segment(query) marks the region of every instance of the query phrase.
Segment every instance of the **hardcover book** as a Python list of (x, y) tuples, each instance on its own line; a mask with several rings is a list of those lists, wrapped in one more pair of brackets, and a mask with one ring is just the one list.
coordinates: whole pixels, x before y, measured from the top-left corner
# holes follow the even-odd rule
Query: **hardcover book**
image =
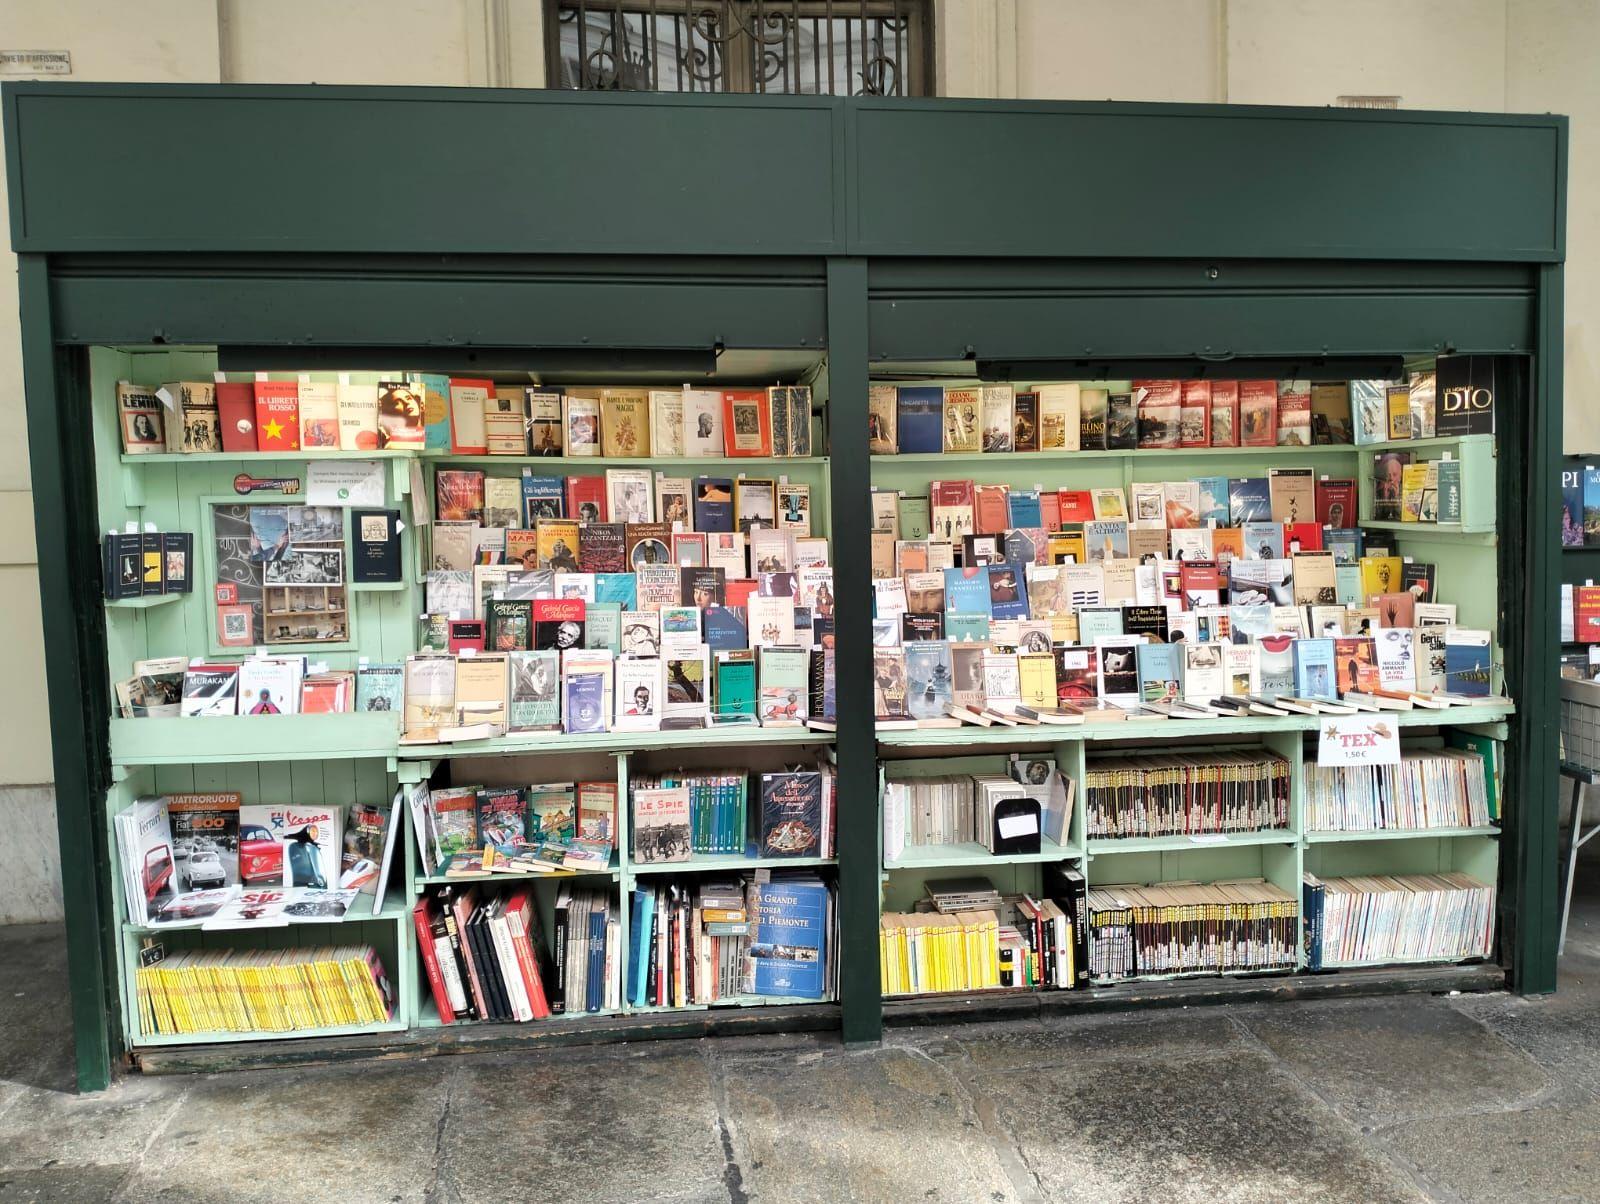
[(1038, 398), (1040, 439), (1039, 449), (1046, 450), (1080, 451), (1081, 421), (1081, 404), (1080, 385), (1076, 383), (1037, 384), (1034, 390)]
[(1240, 434), (1239, 445), (1249, 447), (1268, 447), (1277, 445), (1278, 385), (1277, 380), (1246, 380), (1239, 382), (1240, 398)]
[(1109, 393), (1105, 388), (1090, 388), (1080, 389), (1080, 450), (1105, 450), (1107, 446), (1107, 428)]
[(1353, 382), (1313, 382), (1310, 387), (1312, 442), (1319, 445), (1347, 445), (1353, 443), (1351, 397)]
[(765, 390), (724, 390), (723, 395), (723, 425), (725, 454), (730, 457), (768, 457), (772, 455), (772, 426), (770, 400)]
[(609, 388), (601, 391), (600, 406), (601, 454), (609, 458), (645, 457), (651, 455), (650, 438), (650, 407), (648, 391)]
[(869, 455), (892, 455), (898, 453), (897, 389), (895, 385), (874, 383), (869, 386), (868, 407), (868, 423)]
[(215, 453), (225, 450), (221, 442), (220, 419), (214, 383), (201, 381), (166, 383), (156, 390), (158, 400), (165, 396), (170, 399), (170, 408), (163, 421), (167, 452), (182, 453)]
[(1495, 407), (1497, 388), (1495, 373), (1496, 359), (1489, 356), (1440, 356), (1437, 362), (1437, 380), (1434, 398), (1435, 431), (1438, 436), (1451, 436), (1495, 433)]
[(685, 387), (683, 396), (685, 453), (692, 457), (719, 457), (724, 455), (726, 441), (723, 429), (723, 401), (721, 391), (710, 389), (693, 389)]
[(220, 382), (216, 383), (215, 392), (219, 418), (218, 433), (224, 452), (251, 453), (259, 451), (256, 432), (256, 408), (253, 384), (239, 382)]
[(942, 450), (946, 453), (970, 454), (982, 451), (981, 410), (981, 397), (978, 389), (946, 387), (943, 391), (943, 409)]
[(821, 854), (823, 833), (823, 775), (816, 771), (760, 774), (761, 856), (770, 858), (813, 857)]
[(652, 788), (636, 787), (632, 790), (633, 828), (633, 854), (635, 859), (646, 864), (686, 861), (691, 857), (690, 818), (691, 810), (689, 789), (685, 786)]
[(1038, 394), (1032, 391), (1019, 391), (1014, 394), (1014, 421), (1013, 450), (1020, 452), (1039, 451)]
[(1211, 415), (1211, 445), (1215, 447), (1231, 447), (1239, 445), (1240, 433), (1240, 390), (1238, 381), (1213, 381), (1212, 386)]
[(526, 408), (525, 388), (521, 386), (496, 386), (486, 399), (484, 409), (484, 432), (488, 455), (526, 456), (529, 452), (529, 426)]
[(937, 453), (943, 451), (943, 417), (944, 389), (937, 385), (903, 385), (897, 387), (897, 428), (900, 454), (922, 454)]
[(1211, 445), (1211, 423), (1212, 389), (1211, 382), (1202, 380), (1186, 380), (1181, 383), (1181, 404), (1179, 424), (1179, 444), (1184, 447), (1207, 447)]
[(543, 457), (562, 455), (564, 447), (562, 397), (561, 390), (524, 386), (524, 410), (527, 416), (527, 441), (530, 454)]
[(1181, 417), (1181, 382), (1176, 380), (1135, 380), (1133, 384), (1134, 395), (1137, 400), (1138, 426), (1138, 447), (1143, 448), (1174, 448), (1179, 446)]
[[(123, 450), (127, 454), (159, 453), (167, 450), (165, 435), (165, 409), (153, 389), (120, 380), (117, 384), (118, 414)], [(253, 410), (251, 416), (251, 446), (248, 450), (253, 450)], [(239, 386), (247, 391), (249, 386)]]
[(684, 436), (684, 397), (681, 389), (655, 389), (648, 392), (648, 401), (651, 423), (651, 447), (656, 457), (680, 457), (686, 454)]
[(1309, 446), (1312, 440), (1312, 424), (1310, 382), (1302, 380), (1286, 380), (1279, 383), (1277, 444), (1281, 446)]

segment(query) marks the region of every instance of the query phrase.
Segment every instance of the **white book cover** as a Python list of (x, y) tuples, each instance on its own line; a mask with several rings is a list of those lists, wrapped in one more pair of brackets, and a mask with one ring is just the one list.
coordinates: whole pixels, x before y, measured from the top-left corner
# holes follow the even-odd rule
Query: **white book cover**
[(1097, 691), (1101, 702), (1127, 708), (1138, 708), (1142, 702), (1138, 668), (1138, 647), (1144, 641), (1142, 636), (1108, 636), (1096, 639), (1097, 657)]
[(1224, 645), (1211, 642), (1186, 642), (1183, 646), (1183, 696), (1186, 701), (1204, 702), (1230, 692), (1223, 657)]
[(1256, 694), (1261, 692), (1260, 651), (1256, 644), (1230, 644), (1223, 645), (1223, 665), (1226, 682), (1226, 693), (1234, 695)]
[(341, 378), (336, 387), (336, 400), (340, 434), (340, 449), (345, 450), (375, 450), (378, 446), (378, 384), (353, 384)]
[(1037, 396), (1040, 436), (1040, 450), (1055, 450), (1076, 451), (1080, 449), (1081, 398), (1080, 384), (1074, 383), (1035, 384), (1034, 391)]
[(606, 722), (613, 713), (615, 656), (607, 649), (568, 649), (562, 653), (561, 675), (562, 679), (561, 696), (565, 731), (575, 730), (565, 723), (569, 684), (575, 678), (586, 675), (593, 675), (600, 678), (601, 694), (595, 709), (600, 719), (599, 730), (604, 730)]
[(693, 606), (664, 606), (659, 610), (661, 648), (664, 655), (677, 655), (691, 653), (703, 642), (702, 625), (702, 610)]
[(681, 390), (671, 389), (649, 391), (649, 402), (651, 421), (651, 448), (654, 455), (661, 457), (685, 455), (684, 406), (684, 395)]
[(451, 381), (449, 388), (449, 397), (452, 449), (458, 451), (479, 451), (486, 449), (487, 441), (484, 416), (489, 391), (480, 384), (469, 384), (459, 381)]
[(795, 645), (794, 598), (753, 595), (748, 600), (747, 616), (750, 648)]
[(1095, 520), (1127, 519), (1128, 515), (1124, 494), (1121, 486), (1096, 488), (1091, 491)]
[(747, 571), (745, 540), (742, 532), (707, 532), (707, 567), (724, 569), (728, 578), (745, 578)]
[(749, 531), (749, 546), (751, 574), (795, 571), (794, 539), (791, 532), (776, 528), (754, 527)]
[(1410, 691), (1417, 688), (1415, 635), (1413, 629), (1406, 627), (1379, 628), (1374, 634), (1376, 662), (1381, 686), (1387, 690)]
[(712, 681), (709, 649), (704, 644), (695, 649), (680, 653), (668, 653), (663, 657), (666, 682), (665, 716), (675, 718), (705, 718), (709, 716)]
[(1178, 560), (1207, 560), (1213, 558), (1214, 548), (1213, 532), (1208, 528), (1180, 528), (1169, 531), (1169, 548), (1171, 556)]
[(613, 730), (625, 731), (652, 730), (659, 728), (666, 701), (665, 661), (659, 657), (639, 658), (624, 656), (615, 661), (615, 715)]
[(1164, 513), (1168, 527), (1176, 529), (1199, 526), (1200, 487), (1198, 482), (1191, 480), (1162, 482)]
[(690, 388), (685, 386), (683, 393), (684, 443), (687, 456), (719, 457), (725, 454), (722, 424), (722, 394), (720, 390)]
[(1456, 623), (1457, 607), (1455, 603), (1418, 602), (1414, 606), (1414, 619), (1418, 627), (1452, 626)]
[(833, 573), (831, 566), (800, 568), (796, 574), (799, 606), (811, 609), (814, 614), (832, 615), (834, 602)]
[(654, 506), (652, 474), (649, 469), (629, 468), (608, 468), (605, 474), (606, 480), (609, 520), (614, 523), (643, 524), (654, 522)]
[(1137, 603), (1137, 564), (1128, 558), (1107, 559), (1100, 563), (1103, 583), (1103, 597), (1105, 605), (1131, 605)]
[(442, 521), (432, 524), (430, 529), (432, 544), (432, 570), (469, 572), (474, 561), (474, 534), (482, 529), (478, 524), (468, 521)]
[(1020, 675), (1018, 658), (1015, 652), (1003, 652), (987, 650), (982, 654), (982, 666), (986, 706), (1004, 713), (1012, 711), (1020, 702)]
[(1421, 692), (1442, 692), (1446, 685), (1446, 637), (1450, 628), (1444, 626), (1417, 626), (1414, 632), (1414, 670), (1417, 690)]
[(116, 817), (126, 910), (129, 922), (144, 923), (160, 911), (161, 906), (177, 895), (177, 878), (175, 856), (169, 818), (163, 797), (140, 799)]
[(301, 429), (301, 449), (310, 451), (339, 449), (341, 445), (337, 385), (331, 381), (315, 381), (302, 377), (298, 385), (298, 410)]
[(908, 606), (904, 580), (900, 577), (873, 579), (874, 599), (874, 617), (881, 619), (895, 618), (908, 612)]
[(305, 658), (251, 657), (241, 663), (239, 673), (239, 714), (250, 715), (296, 714), (298, 710), (301, 681), (304, 673)]
[(1060, 564), (1059, 587), (1060, 596), (1067, 601), (1073, 610), (1102, 606), (1105, 602), (1103, 562), (1093, 562), (1085, 564)]
[(1165, 491), (1161, 482), (1133, 482), (1130, 486), (1130, 506), (1129, 515), (1130, 527), (1137, 529), (1165, 529), (1167, 525), (1165, 507)]
[(817, 567), (824, 567), (830, 565), (830, 552), (828, 540), (821, 536), (796, 537), (793, 541), (794, 559), (794, 567), (796, 571)]

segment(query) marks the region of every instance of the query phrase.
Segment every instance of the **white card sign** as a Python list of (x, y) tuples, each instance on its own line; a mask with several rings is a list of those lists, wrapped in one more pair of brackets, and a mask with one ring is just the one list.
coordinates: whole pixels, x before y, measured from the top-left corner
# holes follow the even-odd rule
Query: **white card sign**
[(1348, 766), (1398, 764), (1401, 760), (1398, 727), (1391, 718), (1381, 713), (1331, 717), (1325, 715), (1320, 722), (1317, 762), (1324, 766)]
[(383, 506), (385, 499), (385, 478), (383, 466), (379, 461), (329, 461), (309, 463), (307, 467), (306, 502), (311, 505), (343, 507), (354, 506)]

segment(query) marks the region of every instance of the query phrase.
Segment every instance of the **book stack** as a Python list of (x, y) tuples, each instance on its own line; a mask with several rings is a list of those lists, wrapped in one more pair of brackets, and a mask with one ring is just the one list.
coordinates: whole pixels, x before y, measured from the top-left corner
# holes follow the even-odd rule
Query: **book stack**
[[(558, 963), (553, 963), (539, 927), (538, 909), (527, 887), (495, 888), (472, 885), (441, 887), (423, 894), (413, 909), (413, 921), (424, 968), (441, 1024), (477, 1019), (521, 1022), (545, 1018), (567, 1008), (569, 975), (575, 970), (572, 943), (561, 939), (580, 927), (585, 946), (591, 937), (591, 914), (591, 896), (586, 894), (578, 904), (558, 899), (556, 906)], [(572, 996), (576, 1010), (593, 1010), (586, 987)], [(587, 956), (576, 958), (587, 969)]]
[(1092, 838), (1121, 838), (1244, 832), (1288, 828), (1289, 818), (1289, 762), (1265, 751), (1245, 750), (1235, 753), (1096, 756), (1088, 761), (1084, 781), (1087, 833)]
[(1461, 873), (1335, 878), (1320, 878), (1309, 873), (1304, 876), (1303, 892), (1306, 912), (1308, 969), (1405, 961), (1457, 961), (1493, 955), (1495, 887)]
[(1099, 887), (1088, 889), (1090, 977), (1099, 984), (1155, 975), (1195, 975), (1270, 970), (1294, 970), (1299, 952), (1299, 903), (1295, 896), (1268, 881), (1253, 879), (1213, 883)]
[(616, 836), (617, 785), (607, 780), (490, 787), (471, 785), (414, 789), (410, 799), (424, 872), (464, 878), (503, 873), (604, 873), (610, 868)]
[(192, 592), (193, 532), (161, 532), (151, 523), (140, 524), (129, 522), (124, 531), (110, 531), (103, 538), (102, 559), (104, 593), (107, 600), (119, 601), (133, 598)]
[(289, 1032), (386, 1023), (394, 1014), (394, 994), (377, 951), (370, 946), (350, 945), (267, 950), (192, 949), (179, 951), (141, 965), (134, 971), (140, 1032), (147, 1036), (217, 1033)]
[(1462, 497), (1461, 462), (1446, 451), (1438, 460), (1414, 460), (1411, 451), (1391, 450), (1374, 454), (1372, 472), (1373, 502), (1372, 521), (1448, 524), (1461, 522)]
[[(998, 912), (991, 910), (966, 910), (957, 912), (883, 913), (880, 922), (880, 952), (883, 990), (886, 996), (994, 989), (1003, 985), (1001, 971), (1001, 933)], [(1014, 962), (1022, 960), (1020, 936), (1007, 943), (1006, 957)]]
[(1311, 831), (1374, 831), (1487, 826), (1491, 821), (1490, 786), (1483, 758), (1478, 752), (1455, 749), (1424, 750), (1408, 749), (1396, 765), (1330, 767), (1314, 763), (1308, 765), (1305, 804), (1306, 827)]
[(1068, 841), (1075, 783), (1060, 773), (1054, 763), (1045, 759), (1014, 757), (1010, 774), (953, 774), (885, 781), (883, 798), (884, 852), (887, 860), (897, 860), (905, 848), (975, 844), (995, 853), (997, 829), (994, 819), (997, 804), (1009, 799), (1033, 799), (1040, 804), (1040, 836), (1059, 845)]
[(769, 858), (833, 858), (836, 826), (835, 772), (830, 763), (754, 775), (758, 802), (753, 833), (746, 801), (753, 786), (746, 771), (683, 772), (636, 777), (630, 784), (634, 859), (642, 864), (682, 862), (698, 855), (730, 855)]
[[(630, 784), (635, 820), (635, 848), (653, 851), (657, 830), (664, 824), (680, 825), (686, 808), (690, 854), (745, 854), (748, 837), (747, 806), (748, 772), (730, 770), (635, 776)], [(648, 791), (642, 807), (639, 801), (639, 791)], [(673, 860), (671, 856), (654, 860)], [(641, 818), (647, 827), (639, 827)]]
[(333, 670), (315, 666), (306, 655), (267, 654), (263, 652), (238, 662), (180, 657), (154, 658), (134, 662), (132, 676), (114, 684), (119, 713), (122, 718), (156, 718), (355, 713), (394, 714), (397, 723), (403, 703), (404, 665), (363, 663), (353, 670)]

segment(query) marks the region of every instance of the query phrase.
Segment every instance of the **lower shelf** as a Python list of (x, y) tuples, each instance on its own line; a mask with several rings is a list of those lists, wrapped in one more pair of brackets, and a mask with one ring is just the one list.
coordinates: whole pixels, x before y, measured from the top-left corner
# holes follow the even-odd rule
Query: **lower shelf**
[(246, 1042), (325, 1038), (401, 1032), (407, 1028), (404, 1022), (398, 1018), (379, 1024), (323, 1027), (280, 1032), (258, 1030), (247, 1032), (217, 1032), (201, 1034), (140, 1035), (131, 1039), (132, 1050), (150, 1047), (203, 1045), (208, 1046)]
[(975, 842), (949, 845), (906, 846), (895, 860), (884, 860), (885, 871), (946, 867), (998, 865), (1075, 860), (1082, 857), (1082, 850), (1074, 845), (1060, 845), (1042, 837), (1039, 853), (994, 854), (983, 845)]

